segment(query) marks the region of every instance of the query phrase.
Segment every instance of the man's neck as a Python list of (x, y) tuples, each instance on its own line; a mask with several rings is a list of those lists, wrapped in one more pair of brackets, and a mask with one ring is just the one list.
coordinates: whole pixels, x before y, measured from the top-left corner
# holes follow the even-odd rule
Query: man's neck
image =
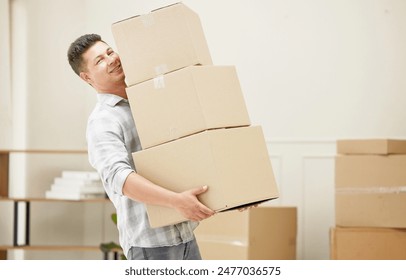
[(126, 88), (125, 84), (124, 86), (116, 87), (113, 89), (109, 89), (111, 90), (106, 89), (98, 90), (98, 93), (107, 93), (116, 95), (121, 97), (125, 99), (127, 99)]

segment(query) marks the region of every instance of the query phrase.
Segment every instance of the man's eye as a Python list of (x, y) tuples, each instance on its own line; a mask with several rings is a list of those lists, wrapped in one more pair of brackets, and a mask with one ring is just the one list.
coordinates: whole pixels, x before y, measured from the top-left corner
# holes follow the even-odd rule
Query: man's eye
[(100, 59), (96, 61), (96, 64), (100, 64), (102, 61), (102, 59)]
[(110, 56), (114, 54), (114, 51), (113, 51), (108, 54)]

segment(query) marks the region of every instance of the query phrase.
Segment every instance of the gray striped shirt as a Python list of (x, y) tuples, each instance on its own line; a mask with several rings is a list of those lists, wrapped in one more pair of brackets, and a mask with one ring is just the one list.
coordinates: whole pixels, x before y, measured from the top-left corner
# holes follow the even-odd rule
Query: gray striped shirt
[(86, 136), (87, 138), (89, 158), (90, 163), (98, 172), (103, 182), (107, 194), (117, 210), (119, 237), (120, 243), (125, 255), (132, 246), (141, 247), (156, 247), (177, 245), (192, 240), (194, 237), (193, 231), (196, 227), (198, 223), (194, 222), (185, 222), (175, 225), (153, 229), (149, 225), (145, 204), (130, 199), (122, 194), (123, 185), (127, 177), (131, 172), (135, 172), (135, 168), (131, 153), (141, 149), (140, 143), (128, 101), (116, 95), (115, 94), (97, 94), (98, 99), (98, 103), (89, 117)]

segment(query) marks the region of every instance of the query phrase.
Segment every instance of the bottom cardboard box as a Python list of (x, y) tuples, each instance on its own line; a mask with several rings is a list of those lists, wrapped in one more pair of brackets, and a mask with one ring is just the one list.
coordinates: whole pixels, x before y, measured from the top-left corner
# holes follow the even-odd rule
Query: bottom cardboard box
[(372, 228), (353, 228), (338, 227), (330, 229), (330, 257), (334, 260), (406, 260), (406, 230), (402, 229)]
[[(199, 200), (208, 207), (218, 212), (228, 210), (250, 204), (264, 202), (278, 197), (278, 191), (264, 137), (260, 126), (209, 130), (137, 152), (133, 153), (134, 162), (139, 174), (153, 182), (172, 191), (181, 192), (196, 187), (207, 185), (209, 188), (207, 192), (199, 196)], [(171, 224), (175, 224), (185, 220), (175, 209), (152, 205), (147, 205), (148, 216), (151, 227), (159, 227)]]
[(342, 188), (336, 190), (335, 205), (336, 225), (346, 227), (373, 227), (396, 228), (406, 228), (406, 187), (381, 187), (379, 188), (360, 188), (356, 189)]
[(219, 213), (213, 217), (206, 220), (202, 221), (195, 231), (196, 238), (198, 242), (202, 258), (208, 260), (292, 260), (296, 259), (297, 219), (297, 209), (294, 207), (264, 207), (253, 208), (242, 212), (236, 210)]

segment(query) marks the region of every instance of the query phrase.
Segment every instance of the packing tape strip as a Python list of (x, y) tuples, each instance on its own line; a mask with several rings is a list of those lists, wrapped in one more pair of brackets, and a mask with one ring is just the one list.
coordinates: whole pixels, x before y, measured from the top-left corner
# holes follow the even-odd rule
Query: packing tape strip
[(149, 27), (155, 24), (155, 22), (154, 17), (152, 13), (148, 13), (146, 14), (140, 15), (140, 19), (144, 27)]
[(406, 193), (406, 186), (397, 186), (395, 187), (360, 187), (340, 188), (336, 188), (336, 193), (339, 194), (391, 194)]
[(175, 139), (177, 138), (178, 132), (178, 131), (177, 127), (174, 127), (172, 125), (169, 129), (169, 137)]
[(154, 68), (156, 76), (162, 75), (168, 72), (168, 66), (165, 64), (161, 64), (154, 67)]
[(157, 89), (161, 89), (165, 88), (165, 82), (163, 74), (158, 76), (153, 79), (154, 84), (154, 88)]

